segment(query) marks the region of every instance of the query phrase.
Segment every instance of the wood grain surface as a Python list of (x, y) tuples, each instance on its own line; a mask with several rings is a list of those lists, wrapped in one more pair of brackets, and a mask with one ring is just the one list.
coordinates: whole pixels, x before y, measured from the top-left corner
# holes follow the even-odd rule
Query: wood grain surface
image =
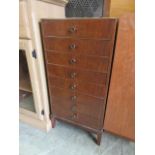
[(100, 39), (105, 40), (103, 39), (108, 40), (112, 39), (114, 32), (115, 34), (116, 19), (112, 18), (109, 21), (108, 17), (103, 20), (101, 20), (97, 18), (93, 20), (87, 19), (79, 19), (79, 20), (72, 18), (73, 19), (61, 20), (58, 19), (54, 20), (42, 20), (42, 27), (44, 27), (44, 29), (42, 31), (43, 36), (45, 37), (49, 37), (54, 36), (61, 37), (65, 36), (70, 37), (74, 37), (89, 38)]
[(79, 38), (57, 37), (46, 37), (48, 38), (44, 38), (44, 47), (46, 51), (50, 52), (55, 51), (63, 54), (64, 53), (71, 53), (87, 55), (100, 56), (109, 56), (110, 54), (110, 48), (111, 42), (107, 40), (91, 39)]
[(135, 58), (135, 47), (134, 43), (135, 37), (134, 31), (135, 33), (134, 24), (134, 14), (130, 13), (128, 13), (120, 17), (118, 33), (116, 45), (115, 57), (114, 58), (113, 67), (110, 85), (107, 105), (105, 119), (104, 125), (104, 129), (111, 132), (128, 138), (134, 140), (135, 134), (135, 81), (134, 76), (135, 72), (134, 68)]
[(110, 9), (110, 16), (113, 17), (119, 17), (123, 15), (124, 13), (129, 12), (133, 13), (135, 9), (135, 0), (111, 0)]
[(49, 91), (51, 103), (52, 119), (52, 126), (55, 127), (55, 122), (53, 118), (66, 121), (75, 124), (84, 128), (90, 131), (97, 133), (97, 142), (99, 145), (101, 138), (101, 134), (103, 130), (103, 120), (105, 112), (105, 108), (110, 76), (113, 56), (116, 32), (117, 23), (117, 19), (111, 18), (98, 18), (94, 19), (76, 19), (54, 20), (42, 20), (41, 24), (43, 41), (46, 67), (48, 84)]

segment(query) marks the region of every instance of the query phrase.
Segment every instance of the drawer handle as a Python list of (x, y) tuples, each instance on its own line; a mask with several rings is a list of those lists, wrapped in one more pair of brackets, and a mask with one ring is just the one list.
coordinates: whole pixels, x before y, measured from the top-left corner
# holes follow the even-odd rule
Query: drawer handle
[(76, 112), (77, 110), (77, 109), (76, 105), (73, 105), (71, 109), (72, 112)]
[(70, 46), (69, 44), (69, 49), (73, 49), (72, 50), (76, 48), (77, 46), (75, 44), (71, 44)]
[(74, 26), (73, 26), (69, 28), (69, 32), (72, 33), (76, 32), (77, 30), (78, 29)]
[(73, 59), (69, 60), (69, 63), (72, 64), (76, 64), (77, 60), (76, 62), (76, 59), (72, 58)]
[(77, 96), (72, 96), (71, 99), (73, 101), (77, 100)]
[(77, 114), (75, 113), (73, 114), (72, 114), (71, 118), (74, 119), (75, 119), (77, 118)]
[(70, 88), (71, 90), (75, 90), (77, 87), (77, 85), (75, 84), (71, 85)]
[(77, 75), (78, 74), (74, 72), (70, 74), (71, 79), (72, 78), (75, 78)]

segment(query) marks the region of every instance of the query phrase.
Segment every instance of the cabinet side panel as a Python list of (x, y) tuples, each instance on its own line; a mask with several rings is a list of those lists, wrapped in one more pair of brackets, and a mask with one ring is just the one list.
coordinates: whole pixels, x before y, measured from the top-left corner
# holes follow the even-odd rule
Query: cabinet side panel
[(121, 17), (120, 18), (117, 40), (116, 44), (116, 48), (114, 60), (112, 73), (108, 99), (106, 113), (104, 125), (104, 129), (111, 132), (133, 140), (135, 136), (134, 137), (135, 131), (134, 133), (135, 127), (135, 109), (134, 105), (135, 101), (135, 94), (134, 63), (134, 14), (127, 14)]

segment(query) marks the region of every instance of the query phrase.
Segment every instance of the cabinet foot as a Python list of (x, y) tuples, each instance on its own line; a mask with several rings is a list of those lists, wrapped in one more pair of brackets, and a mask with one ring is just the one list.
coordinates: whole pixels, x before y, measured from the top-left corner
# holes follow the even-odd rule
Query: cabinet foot
[(53, 116), (51, 119), (52, 128), (55, 128), (56, 122), (56, 120)]
[(97, 133), (97, 137), (96, 142), (99, 146), (100, 145), (102, 136), (102, 133)]

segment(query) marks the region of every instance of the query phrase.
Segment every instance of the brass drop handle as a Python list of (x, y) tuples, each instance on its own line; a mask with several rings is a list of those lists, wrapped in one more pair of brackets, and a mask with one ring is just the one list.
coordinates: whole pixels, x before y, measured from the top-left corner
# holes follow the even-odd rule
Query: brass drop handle
[(77, 109), (76, 105), (73, 105), (71, 109), (72, 112), (76, 112), (77, 110)]
[(77, 98), (77, 96), (72, 96), (71, 99), (73, 101), (75, 101)]
[(69, 28), (69, 32), (72, 33), (76, 32), (77, 30), (78, 29), (74, 26), (73, 26)]
[(77, 114), (75, 113), (72, 114), (72, 119), (73, 119), (77, 118)]
[(69, 48), (73, 50), (74, 49), (77, 47), (75, 44), (71, 44), (70, 46), (69, 44)]
[(70, 86), (71, 90), (74, 90), (78, 87), (76, 86), (78, 85), (74, 84)]
[(71, 58), (73, 59), (69, 60), (69, 63), (72, 64), (76, 64), (76, 62), (77, 62), (75, 58)]
[(71, 79), (72, 78), (75, 78), (77, 75), (78, 74), (74, 72), (70, 74)]

